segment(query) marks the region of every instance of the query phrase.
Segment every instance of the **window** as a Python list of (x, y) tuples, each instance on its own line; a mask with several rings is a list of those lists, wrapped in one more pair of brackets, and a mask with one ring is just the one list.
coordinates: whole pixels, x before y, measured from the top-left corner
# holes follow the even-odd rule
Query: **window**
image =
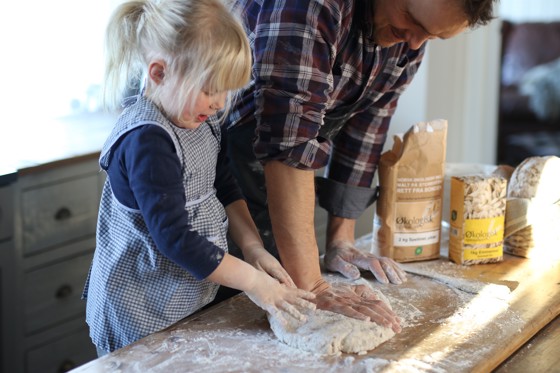
[(123, 0), (57, 0), (53, 1), (35, 0), (25, 1), (9, 0), (4, 3), (0, 12), (0, 45), (2, 49), (0, 61), (2, 96), (0, 103), (2, 118), (0, 122), (0, 172), (11, 172), (22, 167), (82, 154), (98, 151), (115, 120), (115, 115), (104, 111), (101, 105), (100, 97), (104, 68), (104, 35), (107, 22), (112, 11)]
[(62, 0), (48, 1), (40, 0), (22, 1), (12, 0), (8, 5), (4, 4), (0, 17), (0, 30), (2, 41), (2, 63), (4, 97), (9, 96), (7, 110), (15, 117), (31, 113), (36, 119), (60, 117), (78, 113), (97, 112), (100, 108), (99, 94), (103, 76), (103, 44), (105, 27), (111, 11), (122, 1), (114, 0)]

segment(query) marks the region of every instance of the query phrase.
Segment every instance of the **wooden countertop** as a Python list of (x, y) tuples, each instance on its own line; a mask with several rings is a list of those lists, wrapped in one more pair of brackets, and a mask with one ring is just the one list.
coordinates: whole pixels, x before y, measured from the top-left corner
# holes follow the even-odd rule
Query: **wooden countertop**
[(560, 337), (560, 316), (557, 316), (555, 319), (542, 329), (521, 348), (512, 355), (497, 368), (493, 373), (516, 373), (539, 372), (558, 372), (560, 369)]
[[(255, 372), (309, 372), (342, 371), (346, 372), (385, 371), (488, 372), (496, 368), (540, 330), (560, 314), (560, 261), (528, 259), (506, 255), (501, 263), (466, 266), (455, 265), (443, 257), (438, 260), (420, 263), (429, 272), (468, 282), (485, 283), (489, 285), (479, 292), (466, 292), (451, 284), (446, 284), (432, 278), (410, 274), (407, 282), (402, 285), (382, 285), (367, 277), (374, 287), (379, 288), (390, 300), (394, 309), (403, 320), (403, 332), (365, 355), (322, 356), (294, 349), (279, 342), (270, 330), (265, 314), (242, 294), (187, 318), (164, 330), (76, 369), (79, 373), (119, 370), (123, 372), (146, 372), (193, 371), (216, 372), (232, 371)], [(495, 288), (503, 289), (506, 284), (511, 291), (506, 297), (483, 290)]]

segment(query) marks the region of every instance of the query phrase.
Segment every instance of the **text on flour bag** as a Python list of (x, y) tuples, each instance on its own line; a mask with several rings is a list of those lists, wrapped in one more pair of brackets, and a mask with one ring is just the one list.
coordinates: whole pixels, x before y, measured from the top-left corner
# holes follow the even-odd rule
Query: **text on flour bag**
[(376, 206), (376, 212), (374, 220), (374, 251), (383, 256), (389, 257), (399, 262), (407, 262), (439, 258), (440, 249), (443, 189), (446, 149), (447, 121), (441, 119), (414, 124), (403, 136), (395, 135), (393, 148), (382, 154), (378, 169), (380, 191)]

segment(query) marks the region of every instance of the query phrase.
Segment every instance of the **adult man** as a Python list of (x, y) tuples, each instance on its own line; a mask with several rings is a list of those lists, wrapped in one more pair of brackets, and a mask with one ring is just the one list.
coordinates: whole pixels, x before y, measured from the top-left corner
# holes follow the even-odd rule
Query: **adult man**
[[(316, 293), (318, 307), (361, 319), (368, 318), (399, 330), (398, 321), (392, 312), (371, 299), (367, 290), (359, 287), (344, 288), (328, 285), (321, 276), (313, 219), (316, 190), (320, 206), (329, 212), (325, 265), (330, 270), (337, 271), (350, 278), (359, 278), (361, 269), (370, 270), (379, 281), (397, 283), (407, 280), (405, 274), (394, 261), (361, 252), (353, 247), (355, 220), (375, 200), (376, 190), (371, 185), (389, 125), (399, 96), (409, 84), (423, 57), (427, 39), (453, 37), (468, 28), (488, 23), (492, 18), (493, 0), (235, 0), (236, 9), (240, 11), (252, 46), (254, 63), (252, 82), (241, 93), (226, 123), (229, 129), (229, 149), (235, 173), (247, 198), (253, 216), (269, 249), (275, 240), (281, 261), (298, 286)], [(315, 180), (313, 171), (327, 165), (325, 177)]]

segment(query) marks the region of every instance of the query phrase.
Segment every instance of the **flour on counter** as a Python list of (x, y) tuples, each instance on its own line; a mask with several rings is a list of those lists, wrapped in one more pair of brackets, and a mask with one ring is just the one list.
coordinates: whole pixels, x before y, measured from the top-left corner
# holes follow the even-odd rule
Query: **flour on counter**
[[(391, 329), (370, 321), (365, 321), (352, 318), (336, 313), (322, 310), (315, 310), (308, 313), (306, 322), (302, 322), (290, 317), (286, 317), (286, 323), (271, 315), (268, 316), (271, 328), (278, 339), (292, 347), (311, 352), (332, 355), (339, 355), (343, 353), (349, 353), (364, 354), (396, 335)], [(379, 292), (373, 289), (382, 301), (389, 304), (388, 300)]]
[(451, 273), (448, 276), (443, 268), (445, 262), (441, 262), (437, 267), (434, 267), (433, 263), (401, 263), (401, 267), (407, 272), (429, 278), (449, 286), (452, 288), (472, 294), (479, 294), (483, 293), (493, 297), (505, 300), (509, 298), (511, 291), (509, 287), (504, 285), (488, 283), (471, 279), (465, 279)]
[[(245, 296), (238, 296), (179, 324), (172, 330), (151, 335), (135, 344), (100, 359), (97, 365), (78, 368), (75, 373), (119, 372), (134, 373), (160, 373), (190, 371), (213, 373), (233, 372), (334, 373), (342, 372), (347, 373), (434, 373), (475, 371), (476, 364), (481, 358), (495, 352), (495, 345), (487, 341), (506, 341), (523, 328), (526, 322), (509, 307), (515, 296), (504, 299), (480, 288), (476, 291), (468, 292), (428, 276), (410, 275), (402, 285), (380, 284), (368, 272), (364, 272), (360, 281), (350, 281), (335, 273), (324, 273), (327, 282), (368, 283), (381, 299), (385, 297), (401, 321), (402, 332), (386, 340), (365, 355), (359, 353), (367, 348), (357, 343), (356, 353), (331, 355), (316, 352), (322, 349), (335, 348), (325, 342), (312, 352), (308, 352), (316, 340), (295, 348), (279, 341), (277, 333), (272, 331), (264, 312)], [(441, 260), (414, 264), (430, 274), (439, 274), (452, 279), (468, 273), (472, 268)], [(406, 351), (402, 351), (403, 342), (407, 344)], [(312, 332), (302, 332), (308, 337)], [(324, 331), (328, 336), (333, 331)]]

